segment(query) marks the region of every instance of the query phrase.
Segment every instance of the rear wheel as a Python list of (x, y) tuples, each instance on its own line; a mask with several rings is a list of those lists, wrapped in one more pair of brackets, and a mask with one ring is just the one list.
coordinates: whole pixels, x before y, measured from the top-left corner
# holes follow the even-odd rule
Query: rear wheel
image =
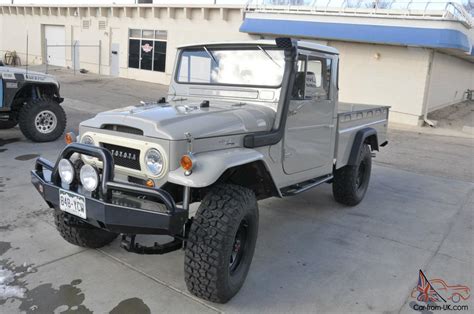
[(18, 122), (15, 120), (8, 120), (4, 121), (0, 121), (0, 129), (8, 129), (12, 128), (16, 126)]
[(35, 142), (47, 142), (56, 140), (63, 132), (66, 126), (66, 115), (63, 108), (55, 101), (51, 99), (39, 99), (37, 100), (33, 100), (25, 104), (21, 109), (19, 115), (19, 123), (22, 133), (29, 139)]
[(371, 152), (370, 147), (366, 144), (364, 144), (359, 151), (358, 161), (356, 165), (347, 165), (339, 169), (335, 170), (333, 184), (333, 195), (336, 201), (345, 205), (354, 206), (360, 203), (364, 197), (369, 184), (371, 172)]
[(106, 231), (84, 223), (84, 226), (77, 227), (69, 225), (67, 222), (66, 215), (64, 212), (56, 208), (54, 212), (55, 223), (56, 227), (62, 237), (67, 241), (72, 244), (83, 247), (92, 248), (99, 248), (104, 246), (108, 244), (114, 240), (118, 235), (118, 234)]
[(239, 291), (245, 280), (253, 257), (258, 230), (258, 207), (255, 195), (251, 190), (240, 186), (223, 184), (213, 188), (204, 198), (194, 219), (190, 229), (185, 258), (185, 280), (189, 291), (195, 295), (206, 300), (219, 303), (225, 303)]

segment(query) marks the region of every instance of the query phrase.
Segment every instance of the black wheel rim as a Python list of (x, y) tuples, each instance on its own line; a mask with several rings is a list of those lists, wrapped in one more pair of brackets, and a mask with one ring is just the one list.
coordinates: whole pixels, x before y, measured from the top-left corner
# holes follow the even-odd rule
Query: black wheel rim
[(229, 271), (231, 275), (235, 273), (239, 268), (246, 254), (248, 234), (248, 223), (244, 218), (240, 224), (235, 236), (232, 248), (229, 264)]
[(356, 185), (357, 189), (359, 189), (364, 186), (363, 185), (365, 180), (366, 166), (364, 161), (362, 161), (359, 166), (357, 175), (356, 180)]

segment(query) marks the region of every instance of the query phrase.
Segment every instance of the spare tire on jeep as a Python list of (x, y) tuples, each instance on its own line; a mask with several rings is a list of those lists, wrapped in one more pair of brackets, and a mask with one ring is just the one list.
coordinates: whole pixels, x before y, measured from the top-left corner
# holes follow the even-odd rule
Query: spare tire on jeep
[(35, 99), (29, 101), (21, 107), (18, 118), (21, 131), (27, 138), (35, 142), (46, 142), (53, 141), (62, 135), (66, 126), (67, 119), (63, 108), (53, 99), (46, 98), (44, 99)]

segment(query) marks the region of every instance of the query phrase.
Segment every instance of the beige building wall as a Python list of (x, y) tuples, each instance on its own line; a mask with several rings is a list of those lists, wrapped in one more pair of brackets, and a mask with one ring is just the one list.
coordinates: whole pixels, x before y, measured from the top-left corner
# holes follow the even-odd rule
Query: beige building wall
[[(258, 36), (252, 36), (238, 31), (243, 19), (243, 9), (237, 6), (233, 7), (171, 6), (164, 7), (146, 6), (64, 7), (6, 6), (0, 7), (0, 52), (2, 56), (6, 50), (16, 50), (23, 63), (26, 59), (26, 34), (29, 33), (29, 64), (42, 64), (44, 55), (44, 25), (65, 25), (65, 44), (71, 44), (77, 41), (82, 45), (97, 45), (101, 42), (100, 55), (97, 47), (79, 47), (80, 67), (93, 72), (99, 72), (99, 54), (101, 59), (100, 73), (110, 75), (111, 43), (119, 43), (120, 76), (128, 78), (166, 84), (171, 80), (177, 46), (198, 42), (237, 40), (248, 40)], [(337, 48), (340, 52), (340, 101), (391, 106), (390, 121), (418, 125), (424, 113), (424, 104), (427, 103), (430, 111), (462, 100), (467, 88), (474, 89), (474, 63), (427, 49), (421, 48), (332, 41), (315, 41)], [(128, 68), (129, 29), (151, 29), (167, 31), (167, 48), (165, 73)], [(72, 68), (73, 63), (72, 50), (69, 46), (66, 50), (66, 64)], [(431, 56), (433, 61), (430, 76), (428, 75)]]
[(340, 87), (339, 100), (345, 102), (352, 102), (370, 104), (381, 104), (391, 106), (390, 115), (392, 121), (416, 125), (422, 113), (423, 100), (429, 61), (429, 51), (422, 48), (415, 48), (381, 45), (364, 44), (341, 42), (330, 42), (329, 44), (340, 51)]
[(427, 93), (427, 103), (429, 111), (432, 111), (465, 100), (466, 96), (465, 92), (469, 89), (474, 90), (474, 63), (469, 62), (452, 56), (437, 52), (435, 52), (433, 56), (433, 60)]
[[(111, 44), (117, 42), (120, 46), (120, 76), (133, 79), (148, 81), (164, 84), (168, 84), (173, 70), (177, 46), (197, 42), (236, 40), (250, 40), (252, 36), (238, 31), (243, 19), (242, 8), (238, 7), (223, 8), (219, 7), (208, 8), (198, 7), (134, 7), (129, 7), (98, 8), (61, 8), (53, 12), (48, 8), (32, 7), (38, 11), (34, 14), (18, 12), (11, 6), (12, 11), (8, 14), (0, 14), (0, 50), (1, 56), (7, 51), (16, 51), (24, 64), (26, 60), (26, 33), (29, 33), (29, 64), (43, 64), (44, 53), (44, 25), (65, 25), (65, 44), (72, 45), (76, 40), (79, 44), (79, 51), (80, 67), (95, 73), (99, 73), (99, 56), (100, 58), (100, 74), (110, 74)], [(128, 68), (128, 61), (129, 29), (147, 29), (167, 31), (167, 43), (166, 66), (165, 72), (158, 72)], [(73, 66), (72, 48), (66, 47), (66, 66)], [(99, 40), (101, 45), (100, 54), (98, 47), (80, 47), (84, 45), (99, 45)], [(99, 23), (105, 23), (106, 29), (99, 29)]]

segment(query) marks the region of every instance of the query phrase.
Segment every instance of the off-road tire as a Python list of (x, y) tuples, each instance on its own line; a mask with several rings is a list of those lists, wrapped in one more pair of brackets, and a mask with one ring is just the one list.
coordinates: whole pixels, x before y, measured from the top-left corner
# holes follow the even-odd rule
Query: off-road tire
[[(342, 204), (350, 206), (354, 206), (360, 203), (364, 197), (369, 184), (371, 172), (371, 152), (370, 148), (367, 144), (363, 144), (360, 150), (356, 165), (347, 165), (339, 169), (335, 170), (332, 188), (333, 190), (333, 196), (336, 201)], [(363, 166), (363, 173), (360, 173)]]
[[(19, 113), (19, 125), (21, 130), (25, 137), (35, 142), (47, 142), (54, 141), (63, 134), (67, 121), (66, 115), (64, 109), (55, 101), (51, 99), (35, 99), (37, 100), (32, 100), (23, 105)], [(35, 125), (35, 120), (39, 112), (48, 111), (55, 115), (56, 121), (56, 126), (48, 133), (41, 133)]]
[(63, 211), (56, 209), (54, 212), (54, 218), (56, 227), (62, 237), (67, 241), (72, 244), (83, 247), (90, 248), (99, 248), (104, 246), (112, 242), (118, 235), (118, 234), (106, 231), (95, 227), (91, 225), (87, 225), (83, 227), (77, 227), (69, 226), (65, 221), (65, 214)]
[[(251, 190), (240, 186), (228, 184), (222, 184), (212, 188), (203, 199), (191, 225), (185, 255), (185, 279), (188, 290), (199, 298), (218, 303), (225, 303), (239, 291), (247, 275), (253, 257), (258, 231), (258, 207), (255, 195)], [(239, 248), (243, 250), (238, 263), (234, 265), (231, 259), (235, 253), (238, 233), (245, 228), (245, 240)]]
[(16, 126), (19, 123), (15, 120), (7, 120), (5, 121), (0, 121), (0, 129), (10, 129)]

